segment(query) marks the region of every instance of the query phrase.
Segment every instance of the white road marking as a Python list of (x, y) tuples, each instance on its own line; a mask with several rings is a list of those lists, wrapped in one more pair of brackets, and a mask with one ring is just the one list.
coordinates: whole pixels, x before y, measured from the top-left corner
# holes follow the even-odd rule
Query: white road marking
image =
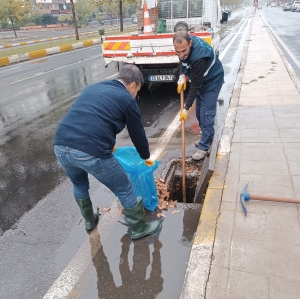
[(240, 28), (236, 34), (234, 34), (234, 38), (231, 39), (231, 40), (225, 48), (221, 53), (219, 56), (219, 59), (222, 61), (224, 57), (237, 37), (238, 35), (241, 31), (246, 23), (247, 19), (248, 21), (248, 16), (244, 21)]
[(36, 73), (35, 75), (30, 76), (14, 81), (10, 82), (10, 84), (13, 84), (30, 79), (36, 77), (52, 72), (68, 67), (72, 65), (78, 64), (95, 58), (101, 56), (101, 54), (86, 59), (75, 62), (64, 66), (53, 69), (48, 71)]
[[(45, 295), (42, 299), (61, 299), (68, 298), (69, 294), (77, 283), (84, 272), (87, 268), (91, 259), (90, 244), (89, 238), (87, 238), (65, 269), (61, 273), (59, 277), (55, 280), (53, 284)], [(101, 237), (102, 241), (108, 237), (111, 230), (120, 214), (118, 207), (117, 201), (114, 201), (109, 212), (104, 215), (100, 220), (97, 228)], [(100, 222), (104, 224), (100, 226)]]

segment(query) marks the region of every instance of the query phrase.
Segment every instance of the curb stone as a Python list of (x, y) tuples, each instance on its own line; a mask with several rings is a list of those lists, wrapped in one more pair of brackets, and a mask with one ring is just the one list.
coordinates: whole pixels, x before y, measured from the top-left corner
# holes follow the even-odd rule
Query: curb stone
[(99, 44), (101, 44), (102, 40), (101, 38), (98, 39), (88, 40), (81, 42), (80, 42), (73, 44), (69, 44), (40, 50), (32, 51), (27, 53), (12, 55), (13, 56), (4, 57), (0, 58), (0, 67), (29, 60), (31, 60), (59, 53), (62, 53), (70, 51)]
[[(13, 47), (17, 46), (21, 46), (26, 45), (33, 44), (41, 42), (51, 41), (63, 39), (75, 37), (75, 34), (70, 34), (72, 35), (60, 36), (51, 38), (47, 38), (38, 40), (34, 40), (10, 44), (7, 44), (0, 46), (0, 49), (4, 49)], [(79, 36), (82, 36), (96, 34), (99, 32), (97, 31), (93, 31), (91, 32), (79, 33)]]

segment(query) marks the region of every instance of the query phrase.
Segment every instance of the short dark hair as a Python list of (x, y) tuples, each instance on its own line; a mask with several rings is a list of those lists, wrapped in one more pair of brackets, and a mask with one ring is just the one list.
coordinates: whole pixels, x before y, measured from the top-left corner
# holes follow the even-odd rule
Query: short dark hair
[(118, 74), (117, 78), (123, 80), (126, 85), (134, 82), (137, 84), (138, 84), (142, 85), (144, 82), (143, 76), (139, 68), (132, 64), (125, 64), (121, 69)]
[(183, 30), (179, 30), (181, 31), (176, 31), (173, 37), (173, 43), (175, 42), (180, 44), (185, 40), (189, 43), (191, 39), (191, 38), (188, 32)]

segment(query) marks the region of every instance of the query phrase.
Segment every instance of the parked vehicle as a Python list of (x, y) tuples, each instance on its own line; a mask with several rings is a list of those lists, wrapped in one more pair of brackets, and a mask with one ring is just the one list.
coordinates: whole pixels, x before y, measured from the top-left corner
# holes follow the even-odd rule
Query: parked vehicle
[(294, 1), (292, 7), (292, 11), (299, 11), (300, 3), (300, 1)]
[[(102, 46), (102, 53), (106, 65), (111, 62), (135, 64), (141, 71), (144, 77), (144, 82), (147, 84), (154, 82), (177, 82), (179, 75), (179, 60), (173, 45), (173, 40), (174, 32), (180, 30), (187, 30), (192, 35), (201, 38), (213, 47), (215, 53), (218, 55), (218, 48), (220, 41), (220, 25), (221, 11), (220, 0), (204, 0), (195, 5), (189, 0), (178, 0), (173, 3), (168, 0), (159, 0), (156, 8), (150, 9), (149, 14), (152, 18), (151, 20), (153, 30), (162, 29), (157, 31), (161, 33), (143, 34), (144, 27), (144, 13), (142, 9), (136, 12), (139, 33), (125, 35), (111, 36), (105, 36)], [(183, 9), (171, 9), (170, 5), (174, 5), (174, 8), (179, 7)], [(187, 10), (187, 5), (192, 6)]]
[(271, 4), (271, 8), (274, 7), (278, 6), (277, 5), (276, 2), (272, 2)]
[(133, 24), (137, 24), (137, 18), (134, 18), (132, 21)]
[(285, 3), (283, 6), (283, 11), (291, 11), (292, 9), (292, 3)]
[(224, 9), (223, 12), (226, 12), (228, 14), (228, 18), (232, 17), (231, 16), (231, 10), (229, 9)]

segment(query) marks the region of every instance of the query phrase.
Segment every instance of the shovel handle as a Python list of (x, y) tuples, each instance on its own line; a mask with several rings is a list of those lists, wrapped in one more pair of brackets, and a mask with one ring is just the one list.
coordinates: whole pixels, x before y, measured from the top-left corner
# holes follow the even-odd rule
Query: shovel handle
[(258, 195), (254, 194), (250, 194), (250, 199), (252, 200), (256, 200), (269, 201), (280, 202), (293, 203), (300, 204), (300, 199), (298, 198), (285, 198), (281, 197), (265, 196)]

